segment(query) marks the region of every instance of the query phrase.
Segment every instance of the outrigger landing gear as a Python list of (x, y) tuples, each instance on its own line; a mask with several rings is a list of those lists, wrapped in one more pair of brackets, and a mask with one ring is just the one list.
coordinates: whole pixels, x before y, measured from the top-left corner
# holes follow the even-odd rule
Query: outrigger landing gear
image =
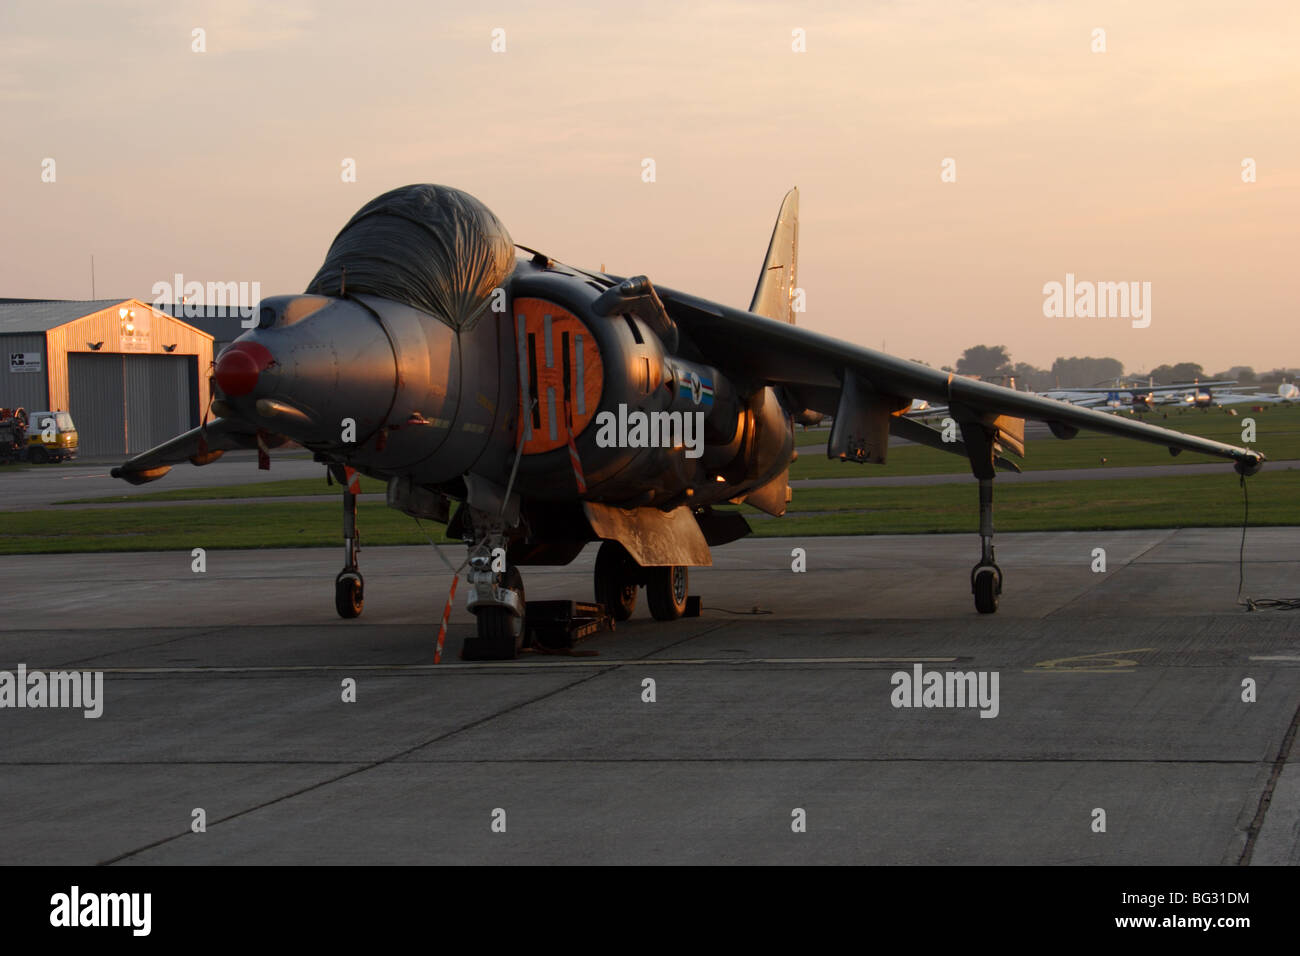
[(465, 639), (461, 658), (468, 660), (511, 660), (523, 646), (526, 629), (526, 603), (522, 577), (517, 567), (505, 564), (506, 542), (504, 521), (497, 515), (471, 508), (470, 515), (475, 543), (471, 548), (467, 578), (469, 593), (467, 607), (477, 618), (477, 635)]
[[(1012, 441), (1014, 436), (1005, 435), (999, 427), (1000, 419), (985, 420), (965, 410), (958, 413), (963, 440), (973, 473), (979, 483), (979, 531), (981, 542), (981, 558), (971, 571), (971, 585), (977, 611), (981, 614), (991, 614), (997, 611), (1004, 576), (995, 561), (993, 541), (993, 481), (1001, 447), (1000, 440)], [(1023, 454), (1023, 446), (1016, 453)]]
[(979, 505), (981, 548), (981, 560), (971, 571), (971, 582), (977, 611), (983, 615), (997, 612), (999, 598), (1002, 588), (1002, 573), (995, 561), (993, 541), (993, 478), (979, 478)]
[(335, 606), (340, 617), (350, 619), (359, 617), (364, 607), (364, 583), (358, 567), (359, 541), (356, 522), (356, 497), (345, 477), (341, 481), (343, 488), (345, 566), (335, 579)]

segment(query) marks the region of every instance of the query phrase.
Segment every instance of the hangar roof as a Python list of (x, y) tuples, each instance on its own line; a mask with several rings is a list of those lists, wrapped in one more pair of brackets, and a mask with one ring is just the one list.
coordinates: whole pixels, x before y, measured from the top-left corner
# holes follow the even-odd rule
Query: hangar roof
[(0, 334), (14, 334), (44, 332), (91, 314), (131, 300), (126, 297), (113, 299), (78, 301), (56, 300), (0, 303)]
[(153, 313), (211, 337), (213, 332), (196, 324), (191, 324), (167, 311), (150, 305), (137, 298), (130, 297), (95, 300), (42, 300), (0, 299), (0, 334), (29, 334), (47, 332), (103, 311), (123, 306), (148, 309)]

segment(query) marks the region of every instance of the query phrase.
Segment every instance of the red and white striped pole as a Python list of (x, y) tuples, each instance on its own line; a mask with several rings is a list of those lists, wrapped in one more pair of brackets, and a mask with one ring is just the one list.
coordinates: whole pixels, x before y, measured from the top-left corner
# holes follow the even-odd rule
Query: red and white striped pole
[(442, 617), (440, 627), (438, 632), (434, 663), (440, 663), (445, 640), (447, 626), (453, 603), (459, 577), (458, 573), (454, 575), (449, 593)]

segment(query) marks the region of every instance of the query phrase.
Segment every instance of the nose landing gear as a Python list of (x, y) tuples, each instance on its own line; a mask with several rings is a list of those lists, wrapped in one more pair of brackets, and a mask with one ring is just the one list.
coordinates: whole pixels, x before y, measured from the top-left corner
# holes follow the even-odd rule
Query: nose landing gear
[[(474, 584), (475, 571), (470, 572), (471, 587), (476, 591), (470, 596), (470, 610), (476, 615), (477, 635), (465, 639), (461, 657), (466, 660), (511, 660), (522, 650), (526, 628), (526, 603), (522, 576), (517, 567), (511, 565), (503, 574), (492, 574), (492, 580), (485, 584)], [(491, 603), (481, 598), (483, 592), (491, 593)]]
[(467, 576), (468, 588), (467, 609), (476, 615), (477, 636), (465, 638), (461, 657), (466, 660), (509, 660), (514, 658), (523, 646), (526, 630), (526, 602), (522, 576), (516, 565), (506, 565), (506, 538), (504, 524), (500, 517), (478, 509), (471, 509), (475, 543), (471, 549)]

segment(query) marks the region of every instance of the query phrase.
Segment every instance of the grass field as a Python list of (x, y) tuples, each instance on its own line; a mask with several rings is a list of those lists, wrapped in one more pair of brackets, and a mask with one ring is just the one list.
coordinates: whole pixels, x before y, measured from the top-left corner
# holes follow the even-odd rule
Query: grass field
[[(0, 554), (212, 548), (337, 547), (341, 545), (341, 510), (336, 500), (318, 502), (233, 503), (0, 513)], [(1005, 484), (996, 489), (996, 526), (999, 531), (1081, 530), (1194, 526), (1237, 526), (1242, 519), (1242, 497), (1236, 476), (1225, 465), (1225, 474), (1160, 477), (1136, 481), (1104, 479), (1068, 482)], [(757, 536), (973, 532), (977, 529), (976, 487), (973, 480), (959, 484), (919, 487), (812, 489), (796, 492), (789, 518), (767, 519), (744, 507)], [(1300, 525), (1300, 471), (1264, 472), (1250, 480), (1251, 525)], [(428, 540), (412, 519), (377, 502), (360, 502), (358, 520), (364, 545), (424, 544)], [(424, 527), (435, 541), (444, 541), (443, 526), (424, 521)]]
[[(1106, 479), (1042, 483), (1002, 484), (995, 490), (995, 526), (998, 531), (1037, 531), (1240, 526), (1243, 514), (1243, 500), (1238, 477), (1229, 468), (1226, 474), (1160, 477), (1135, 481)], [(883, 534), (977, 532), (977, 486), (973, 479), (968, 483), (915, 487), (816, 489), (796, 490), (787, 518), (764, 519), (748, 508), (742, 508), (758, 536)], [(1300, 525), (1300, 471), (1262, 472), (1249, 480), (1251, 525)]]
[[(161, 550), (303, 547), (342, 547), (342, 512), (337, 501), (312, 502), (179, 505), (172, 507), (124, 507), (107, 509), (0, 513), (0, 554)], [(363, 545), (400, 544), (426, 544), (428, 540), (413, 519), (378, 502), (361, 502), (358, 506), (358, 524)], [(422, 525), (434, 541), (444, 541), (443, 526), (426, 520)]]

